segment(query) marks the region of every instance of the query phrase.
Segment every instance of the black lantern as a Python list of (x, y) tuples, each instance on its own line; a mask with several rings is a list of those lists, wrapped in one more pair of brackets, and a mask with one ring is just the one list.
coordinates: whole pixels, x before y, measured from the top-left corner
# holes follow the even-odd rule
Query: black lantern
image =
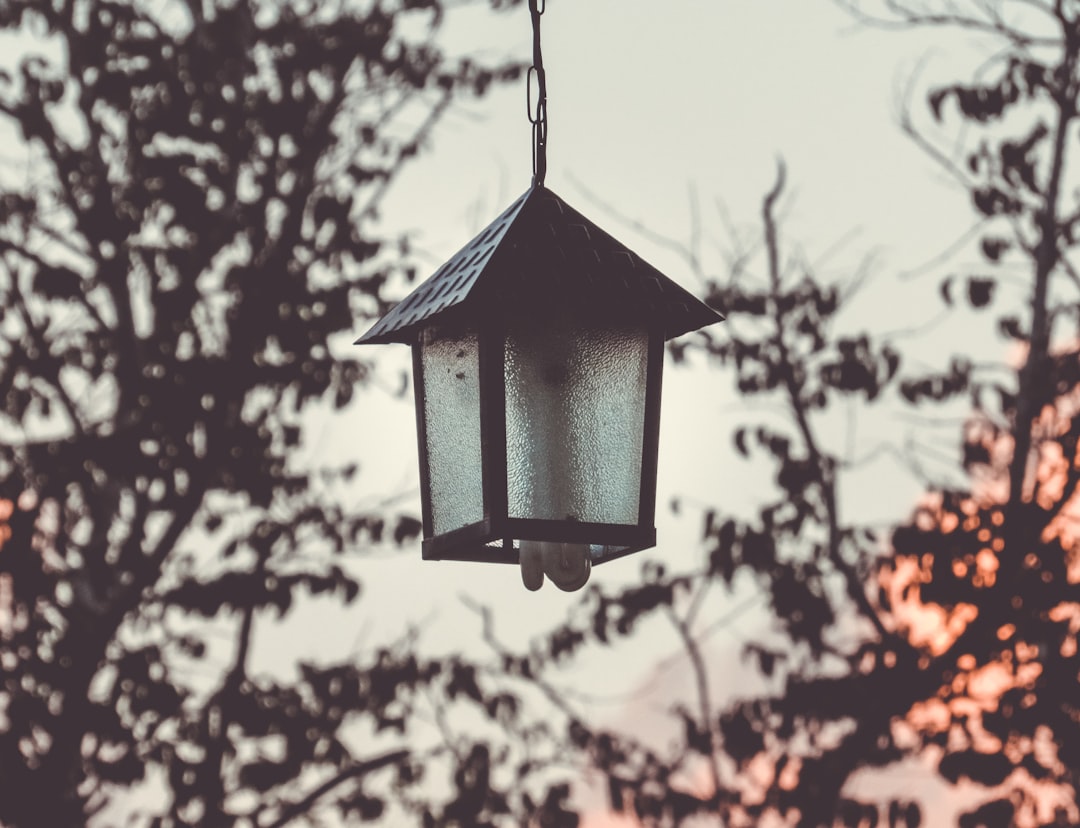
[(565, 591), (585, 584), (592, 566), (653, 546), (661, 378), (664, 341), (723, 319), (545, 187), (547, 133), (545, 77), (540, 53), (538, 0), (530, 0), (534, 37), (534, 72), (539, 91), (535, 108), (529, 106), (534, 138), (533, 187), (359, 339), (358, 344), (401, 342), (412, 346), (419, 448), (425, 559), (519, 563), (526, 587), (538, 590), (546, 575)]
[(403, 342), (412, 345), (419, 446), (425, 559), (520, 563), (527, 587), (538, 588), (545, 571), (560, 588), (575, 589), (583, 585), (592, 566), (655, 545), (654, 515), (663, 341), (723, 319), (543, 186), (534, 186), (357, 341), (363, 343)]

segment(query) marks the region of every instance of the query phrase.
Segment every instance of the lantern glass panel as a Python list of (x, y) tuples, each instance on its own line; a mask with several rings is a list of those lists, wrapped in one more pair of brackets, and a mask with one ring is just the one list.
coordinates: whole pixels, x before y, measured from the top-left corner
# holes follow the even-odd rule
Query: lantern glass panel
[(445, 334), (429, 328), (420, 341), (428, 481), (433, 534), (442, 534), (482, 520), (484, 516), (482, 483), (478, 341), (475, 333)]
[(649, 336), (647, 329), (612, 325), (585, 327), (580, 321), (564, 318), (508, 326), (505, 343), (506, 436), (509, 517), (625, 524), (638, 523)]

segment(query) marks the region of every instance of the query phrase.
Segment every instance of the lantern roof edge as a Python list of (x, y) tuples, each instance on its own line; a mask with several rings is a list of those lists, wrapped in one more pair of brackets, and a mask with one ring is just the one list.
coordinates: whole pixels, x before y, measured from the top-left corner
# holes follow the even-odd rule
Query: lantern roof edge
[[(485, 228), (361, 336), (354, 344), (414, 343), (421, 329), (441, 317), (467, 312), (468, 306), (485, 302), (477, 297), (490, 293), (489, 273), (513, 264), (514, 278), (525, 279), (545, 269), (563, 276), (559, 284), (544, 287), (548, 293), (553, 288), (615, 305), (634, 303), (661, 317), (666, 339), (724, 320), (723, 316), (674, 282), (543, 185), (535, 185), (525, 192)], [(514, 284), (507, 284), (505, 293), (514, 291)]]

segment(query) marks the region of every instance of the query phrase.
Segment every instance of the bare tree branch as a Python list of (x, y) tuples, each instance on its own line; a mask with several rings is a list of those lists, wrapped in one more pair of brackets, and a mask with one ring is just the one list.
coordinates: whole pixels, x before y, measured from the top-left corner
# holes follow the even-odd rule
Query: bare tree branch
[(308, 813), (318, 800), (343, 783), (360, 778), (386, 767), (405, 763), (411, 755), (408, 750), (396, 750), (352, 764), (317, 787), (305, 796), (291, 804), (284, 806), (281, 815), (261, 828), (284, 828), (294, 820)]
[[(794, 374), (789, 370), (784, 372), (784, 380), (789, 399), (790, 410), (796, 421), (815, 468), (820, 469), (822, 478), (819, 484), (827, 515), (828, 536), (827, 547), (829, 559), (844, 577), (848, 592), (863, 616), (874, 626), (883, 642), (895, 638), (886, 628), (867, 597), (857, 572), (844, 560), (841, 548), (843, 542), (838, 517), (832, 462), (821, 453), (807, 415), (806, 405)], [(774, 295), (771, 311), (776, 324), (774, 339), (780, 355), (781, 365), (792, 366), (793, 361), (784, 332), (785, 311), (779, 302), (782, 287), (779, 254), (778, 230), (774, 213), (775, 204), (784, 188), (786, 170), (782, 160), (778, 165), (777, 178), (772, 190), (765, 197), (762, 209), (762, 217), (764, 222), (770, 284)]]

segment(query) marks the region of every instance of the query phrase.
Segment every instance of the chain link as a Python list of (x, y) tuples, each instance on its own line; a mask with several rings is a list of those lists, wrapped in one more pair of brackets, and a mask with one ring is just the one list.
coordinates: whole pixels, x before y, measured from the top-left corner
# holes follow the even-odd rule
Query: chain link
[[(532, 152), (533, 186), (543, 186), (547, 167), (547, 98), (546, 77), (542, 58), (540, 32), (540, 19), (546, 9), (546, 0), (529, 0), (533, 37), (533, 62), (529, 69), (527, 80), (527, 107), (529, 120), (532, 125)], [(534, 106), (532, 89), (534, 76), (537, 84), (537, 98)]]

